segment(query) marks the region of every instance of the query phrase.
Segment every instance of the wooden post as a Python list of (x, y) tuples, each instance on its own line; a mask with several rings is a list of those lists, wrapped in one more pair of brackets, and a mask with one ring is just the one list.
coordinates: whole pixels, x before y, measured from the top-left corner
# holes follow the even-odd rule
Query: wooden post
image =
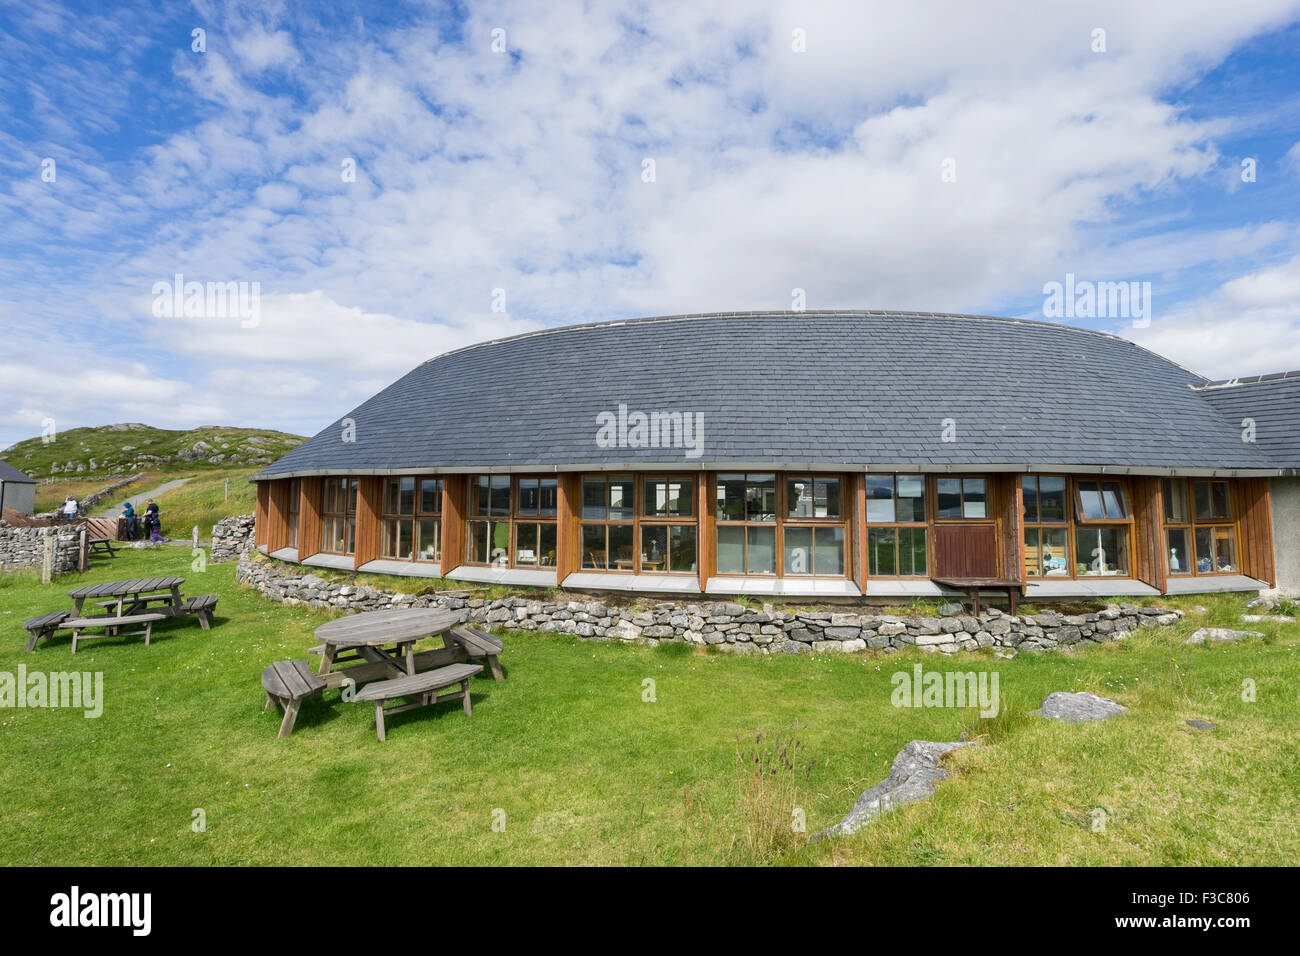
[(224, 500), (229, 501), (229, 479), (227, 478), (224, 483)]
[(198, 525), (195, 525), (192, 530), (192, 547), (196, 549), (199, 547), (199, 540), (200, 534)]
[(79, 572), (84, 572), (87, 568), (87, 531), (85, 526), (83, 525), (79, 535), (78, 568)]
[(56, 540), (54, 535), (47, 535), (44, 542), (44, 546), (42, 566), (42, 584), (50, 584), (52, 579), (54, 557), (56, 544)]

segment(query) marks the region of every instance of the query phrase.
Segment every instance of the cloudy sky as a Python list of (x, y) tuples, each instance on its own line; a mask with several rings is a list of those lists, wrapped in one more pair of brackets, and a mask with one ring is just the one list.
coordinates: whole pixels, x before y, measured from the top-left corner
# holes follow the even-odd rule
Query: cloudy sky
[[(1121, 333), (1213, 378), (1300, 368), (1300, 0), (1053, 2), (593, 2), (406, 4), (396, 2), (69, 4), (0, 1), (0, 448), (37, 433), (50, 417), (60, 429), (130, 420), (171, 428), (222, 423), (314, 432), (427, 357), (468, 343), (552, 325), (639, 315), (791, 308), (799, 288), (807, 306), (986, 313), (1043, 319), (1047, 282), (1150, 282), (1150, 319), (1100, 314), (1061, 320)], [(160, 285), (258, 283), (257, 315), (162, 315)]]

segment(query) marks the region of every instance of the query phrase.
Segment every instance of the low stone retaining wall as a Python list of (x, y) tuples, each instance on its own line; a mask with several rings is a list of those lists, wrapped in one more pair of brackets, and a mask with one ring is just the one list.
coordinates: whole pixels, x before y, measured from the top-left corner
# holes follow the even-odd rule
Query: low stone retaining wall
[(254, 548), (254, 515), (242, 515), (221, 519), (213, 528), (209, 561), (214, 564), (225, 563), (242, 556)]
[[(143, 472), (125, 477), (115, 476), (105, 476), (109, 477), (117, 477), (117, 480), (82, 499), (78, 503), (80, 513), (87, 514), (104, 499), (112, 495), (116, 491), (143, 478)], [(61, 506), (35, 517), (50, 517), (63, 515)], [(48, 482), (57, 479), (47, 479)]]
[(79, 551), (80, 525), (68, 524), (43, 527), (16, 527), (0, 520), (0, 569), (9, 570), (42, 566), (46, 539), (53, 537), (55, 541), (53, 570), (56, 575), (77, 570)]
[(1113, 604), (1095, 613), (1067, 616), (1054, 612), (1014, 616), (989, 608), (979, 615), (901, 616), (833, 611), (779, 610), (768, 604), (758, 608), (727, 602), (656, 602), (642, 607), (620, 608), (597, 601), (549, 600), (509, 597), (490, 600), (448, 595), (416, 595), (328, 581), (316, 575), (295, 573), (289, 567), (271, 560), (255, 560), (246, 552), (236, 568), (236, 578), (279, 604), (366, 611), (394, 607), (438, 607), (461, 612), (461, 621), (516, 629), (568, 633), (595, 640), (674, 641), (716, 645), (722, 650), (743, 653), (853, 652), (872, 648), (890, 651), (914, 645), (924, 651), (948, 653), (988, 646), (1041, 651), (1062, 646), (1095, 644), (1119, 638), (1143, 626), (1171, 626), (1182, 617), (1181, 611)]

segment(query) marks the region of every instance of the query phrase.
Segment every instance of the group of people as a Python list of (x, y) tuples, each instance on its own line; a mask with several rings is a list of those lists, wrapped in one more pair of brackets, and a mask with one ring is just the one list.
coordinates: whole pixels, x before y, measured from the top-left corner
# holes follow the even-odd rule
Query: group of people
[[(143, 529), (151, 542), (161, 542), (166, 540), (161, 533), (160, 510), (154, 499), (148, 498), (143, 518)], [(140, 532), (140, 521), (130, 500), (123, 502), (123, 512), (121, 517), (125, 518), (127, 539), (132, 541), (137, 540)]]

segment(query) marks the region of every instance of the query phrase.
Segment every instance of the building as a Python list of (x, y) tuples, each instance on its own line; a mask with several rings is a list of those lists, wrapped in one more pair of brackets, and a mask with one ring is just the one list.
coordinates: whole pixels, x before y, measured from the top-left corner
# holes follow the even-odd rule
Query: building
[(1270, 498), (1274, 543), (1276, 584), (1284, 593), (1300, 596), (1300, 370), (1210, 383), (1202, 387), (1202, 395), (1230, 421), (1243, 430), (1254, 430), (1256, 442), (1273, 464), (1279, 465), (1283, 470), (1281, 475), (1270, 479)]
[(12, 509), (23, 515), (30, 515), (34, 512), (36, 481), (3, 461), (0, 461), (0, 516), (8, 509)]
[(1276, 449), (1253, 439), (1222, 411), (1208, 380), (1117, 336), (1034, 321), (940, 314), (824, 312), (718, 314), (617, 321), (541, 331), (453, 350), (421, 365), (258, 474), (257, 545), (277, 558), (319, 566), (470, 581), (675, 594), (902, 597), (950, 593), (934, 579), (994, 578), (1025, 582), (1030, 599), (1255, 590), (1275, 584), (1270, 482), (1286, 474)]

